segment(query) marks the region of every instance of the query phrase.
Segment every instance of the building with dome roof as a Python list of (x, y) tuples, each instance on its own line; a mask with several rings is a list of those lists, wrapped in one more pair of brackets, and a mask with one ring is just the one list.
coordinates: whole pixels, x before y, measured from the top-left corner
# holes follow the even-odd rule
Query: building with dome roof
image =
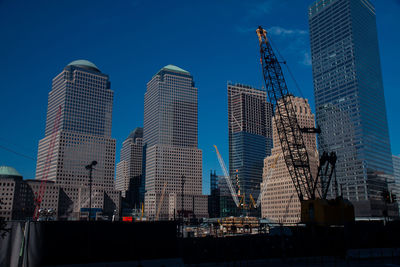
[[(6, 220), (23, 220), (32, 218), (35, 208), (35, 197), (39, 189), (41, 181), (35, 180), (23, 180), (22, 176), (15, 168), (8, 166), (0, 166), (0, 199), (2, 203), (0, 206), (0, 217)], [(60, 188), (53, 182), (47, 182), (45, 189), (45, 193), (42, 200), (40, 209), (45, 210), (52, 210), (54, 219), (57, 215), (58, 207), (59, 201), (58, 203)]]
[[(144, 168), (145, 194), (145, 210), (147, 218), (164, 219), (178, 218), (182, 213), (185, 217), (208, 217), (207, 196), (202, 195), (202, 152), (198, 147), (198, 92), (191, 74), (182, 68), (172, 65), (167, 65), (159, 70), (147, 84), (147, 90), (145, 94), (143, 139), (145, 154)], [(158, 217), (156, 211), (160, 210)]]
[[(120, 195), (114, 188), (115, 146), (115, 140), (111, 136), (113, 99), (114, 93), (111, 89), (109, 76), (105, 74), (92, 62), (80, 59), (71, 62), (53, 79), (51, 92), (49, 92), (45, 136), (39, 143), (36, 172), (36, 179), (40, 180), (47, 176), (47, 180), (54, 182), (62, 188), (59, 211), (60, 218), (79, 218), (83, 209), (88, 209), (90, 201), (89, 192), (89, 182), (88, 171), (84, 167), (94, 161), (98, 161), (93, 173), (92, 208), (113, 215), (114, 210), (119, 210)], [(57, 128), (52, 158), (49, 169), (46, 165), (47, 155), (52, 144), (53, 131)], [(61, 110), (58, 127), (56, 126), (57, 116), (60, 106)], [(106, 202), (111, 199), (111, 203)]]
[(18, 203), (18, 198), (20, 194), (20, 185), (22, 182), (22, 176), (15, 168), (8, 166), (0, 166), (0, 202), (1, 200), (0, 207), (0, 218), (4, 218), (7, 221), (12, 219), (15, 217), (15, 213), (19, 210), (21, 210), (20, 203)]
[(13, 167), (7, 166), (0, 166), (0, 177), (3, 178), (16, 178), (18, 177), (22, 179), (22, 175)]

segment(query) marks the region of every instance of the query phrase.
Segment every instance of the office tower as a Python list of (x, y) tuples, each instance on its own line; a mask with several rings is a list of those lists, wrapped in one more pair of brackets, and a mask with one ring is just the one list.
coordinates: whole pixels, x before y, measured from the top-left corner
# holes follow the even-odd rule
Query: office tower
[[(182, 215), (186, 216), (207, 217), (207, 196), (202, 196), (202, 151), (198, 149), (198, 110), (197, 89), (190, 73), (178, 67), (171, 65), (167, 65), (156, 73), (147, 84), (147, 90), (145, 94), (144, 113), (144, 127), (145, 161), (145, 212), (149, 218), (164, 219), (172, 219)], [(157, 218), (157, 212), (159, 207), (160, 212)]]
[[(242, 202), (246, 208), (251, 204), (250, 199), (250, 194), (254, 199), (259, 195), (262, 178), (264, 158), (271, 154), (272, 142), (272, 129), (271, 125), (272, 109), (272, 105), (266, 101), (266, 92), (246, 85), (228, 83), (227, 87), (228, 91), (228, 116), (229, 138), (229, 173), (233, 183), (238, 191), (240, 190), (240, 194), (239, 198), (244, 198)], [(239, 215), (234, 213), (228, 215)], [(228, 198), (227, 201), (233, 201)], [(258, 215), (257, 212), (252, 215)]]
[[(43, 179), (47, 177), (47, 181), (53, 181), (62, 188), (63, 193), (60, 194), (60, 217), (78, 217), (82, 208), (89, 208), (90, 199), (89, 172), (85, 167), (93, 161), (98, 161), (93, 171), (92, 194), (92, 207), (104, 213), (111, 213), (104, 208), (118, 210), (119, 200), (119, 193), (114, 190), (115, 140), (111, 138), (113, 96), (108, 75), (101, 72), (97, 66), (87, 60), (76, 60), (67, 65), (53, 80), (52, 89), (49, 94), (45, 136), (39, 143), (36, 173), (36, 179)], [(53, 151), (50, 165), (46, 171), (46, 163), (49, 159), (47, 154)], [(57, 136), (54, 143), (52, 143), (53, 133)], [(114, 203), (114, 207), (109, 205), (110, 201)], [(57, 120), (59, 120), (59, 124), (57, 128)]]
[(220, 176), (216, 174), (216, 171), (211, 171), (210, 174), (210, 194), (208, 198), (208, 213), (210, 218), (214, 218), (221, 217), (221, 208), (220, 204), (221, 198), (221, 186), (223, 182), (224, 176)]
[(25, 219), (21, 213), (24, 207), (23, 199), (21, 197), (22, 194), (21, 191), (22, 186), (21, 185), (23, 180), (21, 175), (15, 168), (8, 166), (0, 166), (0, 217), (6, 221), (20, 219)]
[[(261, 213), (263, 218), (267, 218), (276, 223), (296, 223), (300, 221), (300, 202), (283, 156), (281, 145), (277, 131), (276, 126), (274, 121), (279, 118), (273, 118), (273, 142), (274, 146), (271, 155), (264, 160), (263, 181), (261, 185), (266, 187), (261, 200)], [(315, 127), (315, 120), (311, 110), (307, 99), (296, 97), (292, 97), (291, 101), (294, 107), (299, 125), (301, 127), (311, 128)], [(314, 178), (316, 177), (319, 161), (315, 134), (310, 134), (304, 133), (303, 138), (309, 158), (311, 172)]]
[(208, 197), (208, 213), (210, 218), (215, 218), (220, 216), (220, 199), (219, 178), (215, 171), (213, 173), (211, 170), (210, 175), (210, 194)]
[(233, 200), (232, 195), (227, 184), (225, 176), (221, 175), (216, 175), (215, 171), (210, 173), (210, 184), (211, 194), (209, 198), (209, 214), (210, 218), (215, 217), (225, 217), (229, 216), (238, 215), (238, 208)]
[(309, 21), (313, 76), (317, 124), (321, 127), (322, 133), (319, 139), (319, 150), (335, 151), (338, 157), (336, 167), (338, 180), (344, 197), (352, 201), (355, 206), (356, 216), (382, 216), (383, 204), (381, 194), (387, 187), (387, 181), (392, 180), (393, 170), (391, 159), (391, 152), (379, 54), (375, 13), (375, 7), (367, 0), (319, 0), (310, 6), (308, 11)]
[(134, 203), (139, 205), (140, 200), (139, 193), (139, 189), (141, 181), (142, 169), (143, 147), (143, 128), (139, 127), (130, 133), (127, 139), (123, 142), (120, 155), (120, 161), (117, 165), (116, 185), (115, 186), (117, 190), (122, 192), (122, 196), (126, 198), (126, 192), (129, 190), (133, 198), (132, 200)]

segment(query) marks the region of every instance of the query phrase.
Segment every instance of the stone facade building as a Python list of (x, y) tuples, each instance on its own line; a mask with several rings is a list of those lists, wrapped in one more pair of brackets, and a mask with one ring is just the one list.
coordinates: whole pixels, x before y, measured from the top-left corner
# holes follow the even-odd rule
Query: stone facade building
[[(53, 79), (52, 89), (49, 94), (45, 136), (39, 143), (36, 176), (37, 180), (47, 179), (54, 182), (61, 187), (63, 192), (60, 196), (60, 205), (59, 214), (61, 218), (79, 218), (81, 209), (89, 208), (89, 194), (85, 193), (89, 187), (89, 174), (85, 166), (94, 161), (98, 161), (93, 171), (92, 208), (99, 209), (112, 216), (115, 210), (119, 211), (120, 195), (114, 188), (115, 146), (115, 139), (111, 138), (113, 96), (108, 75), (104, 74), (91, 62), (84, 60), (76, 60), (67, 65), (62, 72)], [(105, 209), (103, 197), (110, 198), (114, 203), (110, 211)], [(49, 157), (53, 160), (48, 163)], [(54, 155), (49, 155), (52, 151)]]
[[(261, 185), (262, 188), (266, 182), (266, 189), (262, 196), (261, 203), (261, 214), (263, 218), (267, 218), (276, 223), (296, 223), (300, 221), (300, 202), (284, 159), (279, 138), (274, 121), (275, 117), (273, 120), (273, 140), (274, 146), (271, 155), (264, 160), (263, 182)], [(292, 101), (300, 127), (304, 127), (311, 128), (315, 127), (315, 120), (307, 100), (299, 97), (292, 97)], [(303, 137), (307, 150), (310, 162), (310, 166), (313, 177), (316, 177), (318, 169), (319, 159), (316, 143), (316, 138), (315, 134), (305, 134), (304, 132)]]
[[(198, 100), (197, 89), (194, 84), (193, 78), (190, 73), (178, 67), (171, 65), (167, 65), (155, 74), (148, 83), (145, 95), (144, 112), (144, 127), (143, 140), (145, 148), (145, 209), (146, 215), (149, 219), (169, 219), (180, 214), (193, 214), (197, 217), (207, 217), (207, 196), (202, 196), (202, 152), (198, 147)], [(182, 193), (185, 198), (195, 199), (194, 207), (185, 201), (183, 210), (177, 201), (172, 201), (172, 196), (177, 196)], [(158, 209), (161, 213), (156, 217)]]

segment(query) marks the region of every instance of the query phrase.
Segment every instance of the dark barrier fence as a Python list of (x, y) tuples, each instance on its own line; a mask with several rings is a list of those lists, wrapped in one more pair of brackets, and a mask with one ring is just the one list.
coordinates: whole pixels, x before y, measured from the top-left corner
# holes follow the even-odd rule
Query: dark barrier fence
[[(46, 265), (57, 265), (78, 263), (124, 261), (134, 261), (150, 259), (173, 258), (178, 258), (178, 244), (176, 234), (176, 222), (163, 222), (129, 223), (118, 222), (60, 221), (47, 222), (27, 222), (22, 230), (22, 223), (13, 223), (12, 227), (18, 235), (9, 235), (7, 239), (1, 240), (0, 261), (3, 255), (8, 254), (11, 260), (0, 262), (0, 266), (10, 266), (16, 263), (31, 267)], [(18, 254), (20, 247), (24, 247), (22, 253)], [(2, 247), (9, 247), (8, 251)], [(10, 249), (14, 246), (18, 249)], [(27, 233), (24, 238), (23, 232)], [(9, 265), (1, 264), (10, 263)]]
[(177, 239), (177, 226), (175, 222), (144, 222), (132, 223), (116, 222), (58, 221), (49, 222), (10, 223), (12, 230), (4, 239), (0, 239), (0, 266), (24, 266), (33, 267), (37, 266), (105, 262), (126, 262), (141, 261), (153, 259), (171, 259), (182, 258), (186, 264), (194, 264), (208, 262), (234, 262), (276, 258), (281, 259), (292, 259), (308, 257), (315, 258), (331, 257), (335, 259), (342, 259), (350, 258), (363, 259), (375, 254), (382, 257), (398, 257), (400, 251), (386, 248), (400, 248), (400, 222), (390, 222), (385, 225), (381, 222), (361, 222), (343, 227), (305, 227), (275, 228), (272, 234), (236, 236)]
[[(383, 222), (356, 222), (355, 224), (344, 227), (286, 227), (279, 229), (279, 226), (274, 229), (275, 236), (265, 235), (229, 236), (222, 238), (209, 237), (205, 238), (187, 238), (182, 240), (183, 246), (183, 251), (182, 256), (185, 263), (218, 262), (242, 261), (277, 258), (284, 259), (310, 257), (330, 257), (344, 259), (348, 257), (361, 249), (369, 249), (361, 252), (373, 256), (375, 251), (379, 251), (377, 255), (388, 255), (391, 257), (399, 257), (397, 250), (376, 249), (379, 248), (400, 248), (400, 222), (388, 222), (384, 227)], [(291, 233), (287, 236), (285, 233)]]

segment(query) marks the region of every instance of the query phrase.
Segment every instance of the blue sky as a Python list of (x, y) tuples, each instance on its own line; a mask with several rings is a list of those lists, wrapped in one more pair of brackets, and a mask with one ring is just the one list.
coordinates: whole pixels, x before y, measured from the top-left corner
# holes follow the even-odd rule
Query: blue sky
[[(113, 126), (112, 136), (117, 140), (117, 162), (122, 142), (136, 126), (143, 126), (143, 102), (146, 84), (159, 69), (168, 64), (173, 64), (191, 72), (199, 91), (199, 148), (203, 150), (203, 190), (208, 193), (210, 169), (216, 169), (218, 173), (222, 173), (212, 145), (218, 146), (226, 162), (228, 161), (227, 81), (236, 82), (261, 87), (263, 83), (259, 59), (258, 41), (255, 32), (258, 24), (267, 28), (273, 41), (287, 61), (299, 84), (303, 95), (309, 99), (314, 110), (313, 91), (308, 31), (307, 8), (313, 1), (285, 0), (243, 1), (239, 0), (201, 1), (89, 1), (85, 0), (55, 1), (34, 1), (0, 0), (0, 66), (1, 96), (0, 165), (12, 165), (26, 178), (34, 178), (38, 142), (44, 135), (48, 93), (51, 89), (51, 80), (70, 62), (77, 59), (86, 59), (92, 61), (105, 73), (110, 75), (111, 86), (114, 91)], [(400, 95), (398, 79), (400, 72), (398, 65), (400, 58), (399, 46), (400, 0), (374, 1), (377, 15), (378, 34), (391, 144), (393, 154), (400, 155), (400, 142), (397, 137), (400, 130), (398, 102)], [(291, 80), (287, 77), (289, 88), (294, 94), (299, 95)]]

